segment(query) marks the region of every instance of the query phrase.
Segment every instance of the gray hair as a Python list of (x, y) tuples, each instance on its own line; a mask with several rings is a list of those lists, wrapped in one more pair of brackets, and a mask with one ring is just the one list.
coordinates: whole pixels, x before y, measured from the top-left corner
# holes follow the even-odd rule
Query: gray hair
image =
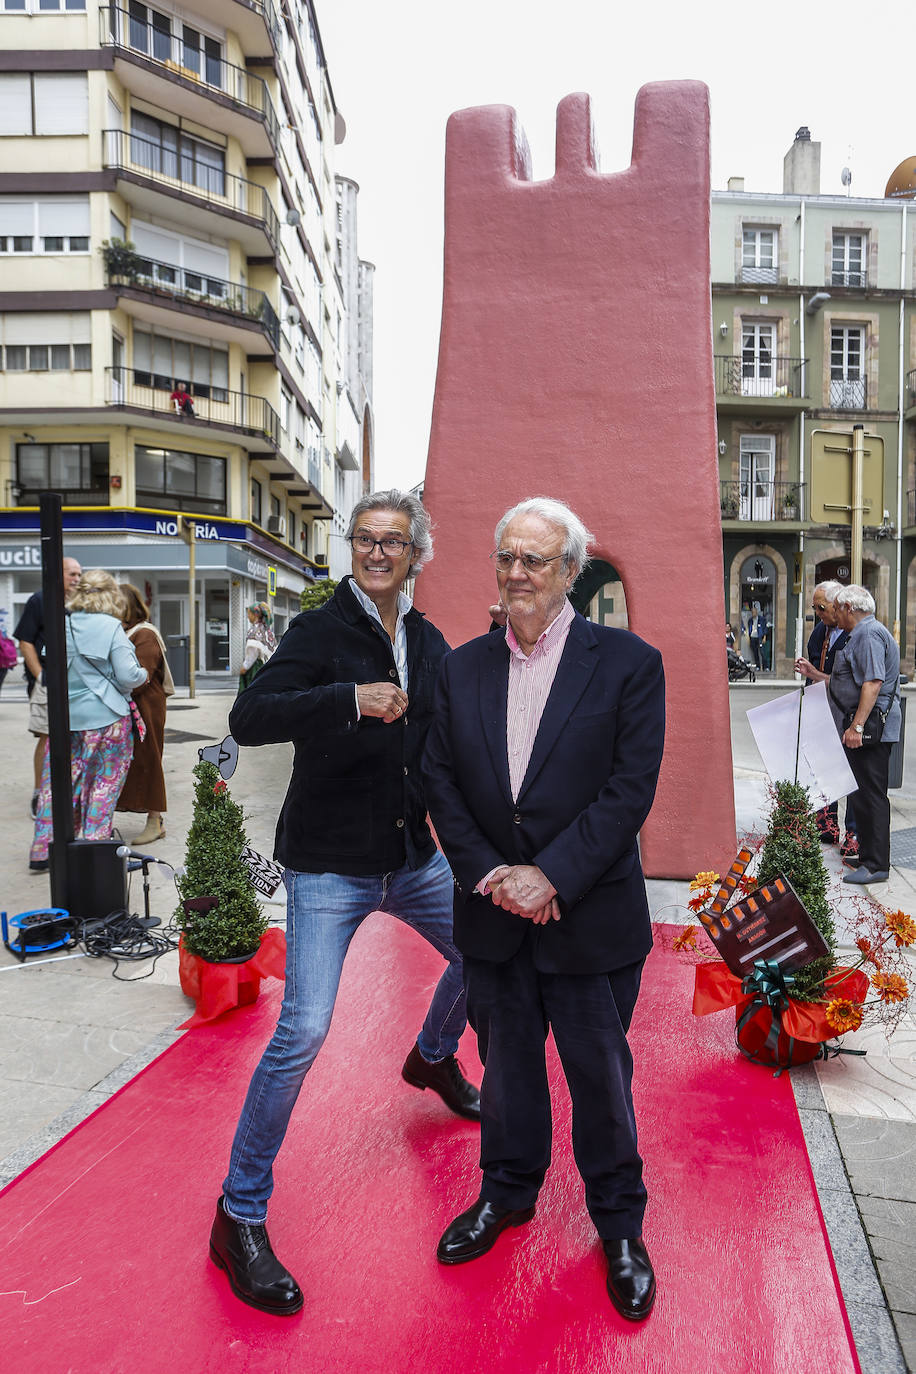
[(407, 515), (409, 522), (409, 535), (414, 547), (416, 556), (411, 569), (412, 574), (418, 572), (432, 560), (433, 555), (432, 524), (430, 516), (417, 497), (395, 488), (368, 493), (354, 505), (348, 524), (346, 538), (350, 538), (362, 516), (371, 511), (380, 510), (390, 510)]
[(833, 580), (828, 580), (817, 584), (813, 590), (814, 593), (821, 591), (825, 600), (830, 603), (836, 602), (839, 593), (844, 590), (843, 584)]
[(565, 536), (563, 553), (566, 564), (575, 563), (579, 576), (589, 564), (590, 560), (587, 550), (588, 545), (594, 542), (594, 537), (575, 513), (563, 503), (553, 498), (535, 497), (521, 501), (506, 512), (496, 526), (495, 535), (496, 549), (500, 547), (503, 534), (507, 525), (518, 516), (533, 515), (562, 528)]
[(872, 596), (865, 587), (856, 584), (852, 584), (842, 588), (836, 597), (836, 604), (854, 611), (864, 612), (870, 614), (875, 614), (876, 605)]

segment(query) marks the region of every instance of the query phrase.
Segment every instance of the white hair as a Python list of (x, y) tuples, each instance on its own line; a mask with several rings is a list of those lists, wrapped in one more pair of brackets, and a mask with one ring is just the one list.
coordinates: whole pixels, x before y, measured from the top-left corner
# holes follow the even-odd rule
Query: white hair
[(841, 588), (835, 599), (837, 605), (856, 611), (874, 614), (877, 607), (872, 596), (865, 587), (855, 584)]
[(839, 593), (844, 590), (843, 584), (833, 580), (827, 580), (816, 585), (814, 589), (814, 593), (821, 591), (823, 597), (827, 602), (832, 603), (836, 601)]
[(534, 497), (519, 502), (505, 513), (497, 524), (495, 532), (495, 544), (498, 550), (506, 527), (515, 517), (533, 515), (562, 528), (565, 536), (563, 553), (566, 564), (574, 563), (580, 575), (589, 564), (588, 545), (594, 541), (594, 536), (568, 506), (554, 498)]

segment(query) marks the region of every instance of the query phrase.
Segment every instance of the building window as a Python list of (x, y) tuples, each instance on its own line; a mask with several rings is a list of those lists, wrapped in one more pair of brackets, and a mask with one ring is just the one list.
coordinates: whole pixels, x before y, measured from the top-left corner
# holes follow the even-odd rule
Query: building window
[(288, 512), (288, 528), (287, 541), (290, 545), (295, 546), (296, 530), (296, 517), (291, 508)]
[(774, 349), (775, 345), (775, 327), (771, 324), (742, 322), (742, 394), (746, 396), (773, 396), (776, 386)]
[(0, 253), (15, 254), (63, 254), (88, 252), (90, 247), (89, 230), (90, 226), (88, 197), (49, 197), (33, 198), (18, 196), (0, 196)]
[(0, 72), (0, 136), (42, 136), (83, 135), (88, 132), (88, 85), (86, 73), (56, 72), (16, 73)]
[(866, 236), (862, 233), (850, 233), (834, 230), (832, 238), (832, 261), (831, 284), (838, 286), (862, 287), (866, 286)]
[(108, 504), (109, 450), (107, 443), (57, 443), (51, 444), (27, 443), (16, 445), (16, 479), (20, 492), (18, 502), (22, 505), (36, 505), (41, 492), (50, 490), (59, 493), (72, 504)]
[(43, 371), (91, 370), (90, 317), (88, 312), (47, 312), (19, 313), (9, 312), (0, 316), (0, 365), (8, 372)]
[(831, 328), (830, 351), (830, 385), (829, 404), (832, 409), (853, 410), (864, 409), (866, 405), (866, 384), (864, 370), (864, 329), (860, 326), (835, 326)]
[(181, 451), (135, 445), (135, 479), (138, 502), (156, 507), (222, 514), (226, 513), (226, 459)]
[(262, 489), (260, 483), (251, 478), (250, 487), (250, 516), (253, 522), (260, 525), (262, 522)]
[(285, 386), (281, 386), (280, 424), (283, 431), (288, 433), (290, 428), (290, 420), (292, 400), (292, 396)]
[(185, 133), (175, 126), (133, 110), (131, 117), (131, 161), (152, 172), (177, 179), (213, 195), (223, 196), (225, 192), (225, 155), (222, 148)]
[(86, 0), (2, 0), (0, 7), (4, 12), (15, 13), (74, 12), (86, 12)]
[(775, 284), (778, 279), (778, 238), (776, 229), (744, 227), (742, 233), (742, 281), (750, 283)]
[(91, 371), (91, 344), (59, 344), (7, 345), (3, 352), (4, 371), (8, 372), (25, 371)]
[(179, 381), (194, 396), (224, 403), (228, 401), (229, 352), (202, 344), (134, 330), (134, 380), (137, 384), (171, 392)]

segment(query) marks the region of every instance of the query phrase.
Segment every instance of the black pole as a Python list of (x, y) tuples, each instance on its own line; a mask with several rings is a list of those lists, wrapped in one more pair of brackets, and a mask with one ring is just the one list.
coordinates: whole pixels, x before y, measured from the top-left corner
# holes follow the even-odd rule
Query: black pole
[(50, 851), (50, 888), (52, 905), (69, 909), (67, 867), (68, 846), (74, 839), (70, 752), (70, 737), (64, 599), (61, 498), (57, 493), (43, 493), (40, 497), (40, 540), (42, 571), (42, 594), (46, 660), (44, 673), (47, 690), (53, 835), (54, 839)]

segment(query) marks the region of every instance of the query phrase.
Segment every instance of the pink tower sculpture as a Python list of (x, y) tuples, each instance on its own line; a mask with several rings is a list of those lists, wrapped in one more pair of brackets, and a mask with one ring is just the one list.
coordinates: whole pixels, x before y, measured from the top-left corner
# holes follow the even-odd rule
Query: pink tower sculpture
[(707, 87), (691, 81), (646, 85), (637, 96), (631, 167), (613, 175), (597, 172), (588, 95), (570, 94), (558, 106), (555, 175), (547, 181), (531, 181), (529, 152), (514, 110), (505, 106), (475, 107), (451, 115), (446, 139), (444, 296), (425, 498), (436, 525), (436, 558), (418, 581), (417, 600), (455, 645), (486, 631), (496, 583), (490, 562), (495, 522), (508, 506), (531, 495), (554, 496), (569, 503), (597, 536), (593, 555), (613, 565), (624, 585), (629, 627), (662, 650), (667, 678), (667, 742), (656, 802), (642, 833), (642, 860), (648, 876), (684, 878), (710, 866), (726, 872), (736, 844), (724, 627), (725, 620), (711, 339), (709, 249), (709, 112)]

